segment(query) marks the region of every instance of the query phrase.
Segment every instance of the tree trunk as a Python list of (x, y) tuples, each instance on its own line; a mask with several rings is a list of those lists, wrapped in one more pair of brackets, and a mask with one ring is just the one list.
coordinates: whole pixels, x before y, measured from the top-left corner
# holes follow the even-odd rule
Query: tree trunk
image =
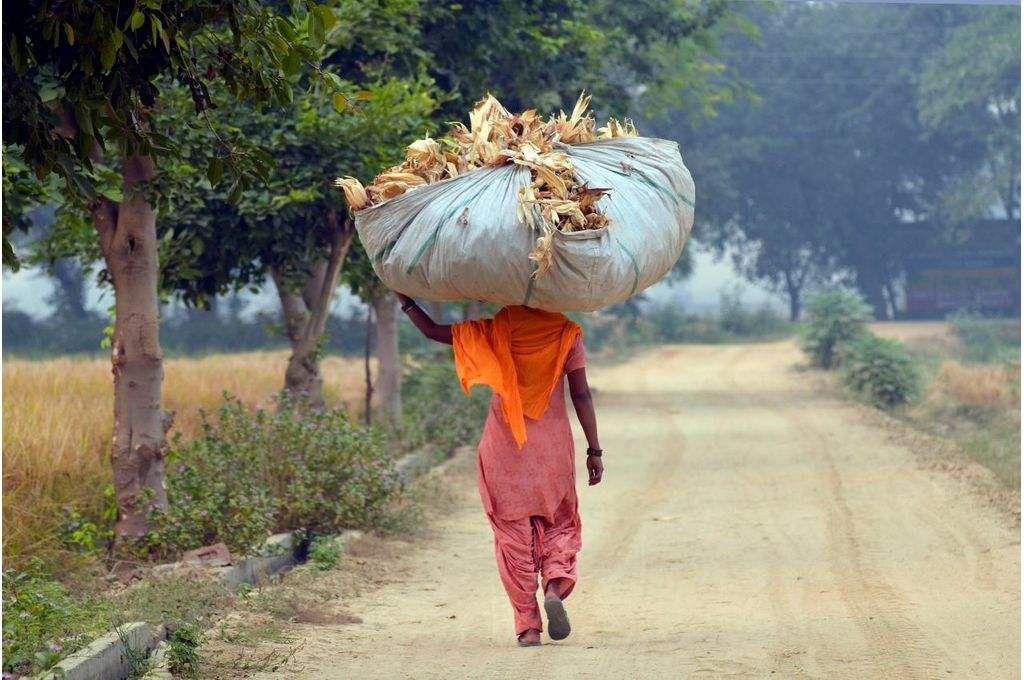
[(890, 280), (885, 283), (884, 288), (885, 295), (890, 309), (890, 319), (897, 319), (901, 317), (897, 304), (897, 297), (895, 287), (892, 280)]
[(364, 404), (364, 422), (369, 426), (372, 421), (372, 398), (374, 390), (370, 365), (371, 350), (373, 337), (373, 326), (371, 318), (373, 307), (368, 305), (365, 318), (364, 367), (365, 397)]
[(309, 405), (314, 408), (322, 408), (324, 403), (319, 365), (322, 340), (333, 294), (341, 268), (355, 233), (351, 218), (340, 225), (336, 213), (329, 211), (326, 217), (332, 240), (328, 259), (314, 269), (313, 275), (301, 293), (288, 290), (278, 271), (273, 273), (282, 306), (287, 333), (292, 344), (292, 350), (286, 370), (284, 390), (295, 397), (308, 399)]
[(297, 398), (307, 398), (312, 406), (319, 407), (323, 405), (322, 377), (320, 373), (318, 357), (311, 361), (297, 360), (300, 340), (309, 321), (309, 312), (302, 295), (290, 290), (279, 272), (274, 271), (272, 275), (281, 305), (286, 334), (291, 344), (292, 350), (285, 374), (285, 391)]
[(869, 304), (872, 308), (875, 320), (888, 320), (888, 305), (883, 291), (883, 287), (880, 283), (875, 283), (861, 287)]
[(800, 316), (802, 305), (801, 297), (802, 295), (802, 277), (799, 279), (793, 276), (789, 270), (784, 272), (785, 278), (786, 290), (789, 300), (789, 320), (792, 322), (797, 322)]
[(48, 297), (48, 301), (54, 306), (54, 316), (65, 321), (80, 321), (88, 317), (89, 313), (85, 305), (85, 279), (81, 266), (73, 259), (67, 258), (58, 260), (53, 265), (52, 274), (56, 284), (53, 293)]
[(153, 508), (167, 508), (164, 474), (165, 435), (172, 418), (161, 409), (162, 353), (159, 341), (159, 312), (157, 290), (159, 268), (157, 246), (155, 212), (142, 190), (136, 190), (136, 184), (153, 179), (155, 173), (152, 158), (135, 155), (124, 160), (123, 191), (124, 199), (119, 207), (103, 198), (93, 206), (94, 221), (107, 267), (114, 285), (116, 313), (112, 343), (112, 368), (114, 383), (114, 423), (111, 462), (118, 515), (115, 531), (118, 540), (143, 536), (147, 530), (147, 515)]
[(380, 415), (389, 425), (396, 426), (401, 423), (401, 370), (399, 348), (397, 299), (390, 291), (380, 290), (374, 294), (372, 299), (376, 324), (376, 339), (378, 366), (376, 391), (379, 393)]

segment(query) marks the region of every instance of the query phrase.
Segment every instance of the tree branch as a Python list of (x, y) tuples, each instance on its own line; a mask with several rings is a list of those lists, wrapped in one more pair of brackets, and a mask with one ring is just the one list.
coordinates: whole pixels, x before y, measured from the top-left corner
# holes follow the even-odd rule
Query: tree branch
[(325, 328), (331, 300), (338, 276), (354, 236), (355, 232), (352, 219), (347, 217), (343, 224), (339, 224), (336, 212), (332, 210), (326, 214), (326, 221), (331, 228), (332, 238), (331, 248), (323, 278), (322, 285), (310, 313), (303, 336), (304, 342), (308, 343), (313, 342), (323, 334)]

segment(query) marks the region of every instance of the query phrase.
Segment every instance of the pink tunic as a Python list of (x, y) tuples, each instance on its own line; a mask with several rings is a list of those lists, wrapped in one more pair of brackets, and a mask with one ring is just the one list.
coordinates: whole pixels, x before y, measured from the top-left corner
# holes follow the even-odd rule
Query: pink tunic
[[(543, 517), (551, 521), (563, 500), (571, 493), (575, 501), (575, 474), (573, 438), (565, 403), (565, 377), (552, 392), (546, 411), (540, 419), (526, 419), (527, 439), (522, 449), (518, 449), (502, 410), (500, 396), (494, 394), (478, 450), (478, 485), (485, 512), (503, 520), (512, 520), (533, 516)], [(582, 341), (578, 339), (566, 357), (562, 375), (585, 366), (585, 356)]]

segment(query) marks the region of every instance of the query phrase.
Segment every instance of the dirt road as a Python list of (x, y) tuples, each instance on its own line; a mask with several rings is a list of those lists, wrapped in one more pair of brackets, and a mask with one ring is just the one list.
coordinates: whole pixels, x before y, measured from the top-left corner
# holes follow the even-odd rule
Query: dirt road
[(960, 479), (924, 467), (864, 410), (831, 396), (819, 376), (798, 372), (799, 355), (791, 342), (756, 345), (692, 346), (655, 350), (619, 366), (591, 369), (608, 469), (602, 486), (580, 490), (584, 532), (580, 585), (567, 603), (575, 632), (567, 641), (524, 650), (513, 646), (510, 611), (494, 569), (490, 533), (473, 493), (465, 493), (438, 528), (437, 537), (407, 559), (405, 576), (345, 604), (362, 624), (301, 627), (304, 644), (288, 667), (272, 675), (311, 678), (1019, 678), (1019, 534), (1009, 519), (981, 502)]

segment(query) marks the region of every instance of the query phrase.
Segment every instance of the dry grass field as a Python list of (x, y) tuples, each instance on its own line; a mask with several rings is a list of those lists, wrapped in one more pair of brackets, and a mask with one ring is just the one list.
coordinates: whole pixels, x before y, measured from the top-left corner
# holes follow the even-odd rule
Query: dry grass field
[[(30, 554), (45, 559), (53, 554), (54, 527), (63, 521), (66, 506), (97, 510), (103, 501), (103, 489), (111, 482), (107, 460), (112, 426), (112, 386), (109, 361), (99, 358), (63, 358), (45, 361), (11, 360), (3, 361), (3, 543), (4, 567), (14, 565)], [(168, 359), (165, 363), (164, 406), (176, 413), (173, 431), (189, 436), (199, 431), (199, 409), (216, 410), (225, 390), (249, 404), (269, 404), (282, 385), (287, 353), (279, 351)], [(347, 406), (351, 411), (362, 413), (363, 369), (361, 360), (330, 357), (323, 361), (325, 392), (329, 403)]]
[[(909, 422), (920, 428), (956, 442), (968, 457), (992, 471), (1003, 486), (1017, 493), (1020, 488), (1020, 427), (1021, 419), (1020, 396), (1020, 355), (993, 356), (983, 360), (968, 361), (972, 353), (970, 333), (966, 339), (952, 324), (940, 322), (888, 322), (870, 324), (874, 333), (902, 341), (917, 358), (925, 377), (925, 388), (921, 400), (904, 414)], [(1017, 327), (1019, 337), (1019, 321), (993, 321), (983, 322), (993, 329)], [(1007, 338), (998, 340), (999, 344), (1016, 345), (1011, 333)]]

